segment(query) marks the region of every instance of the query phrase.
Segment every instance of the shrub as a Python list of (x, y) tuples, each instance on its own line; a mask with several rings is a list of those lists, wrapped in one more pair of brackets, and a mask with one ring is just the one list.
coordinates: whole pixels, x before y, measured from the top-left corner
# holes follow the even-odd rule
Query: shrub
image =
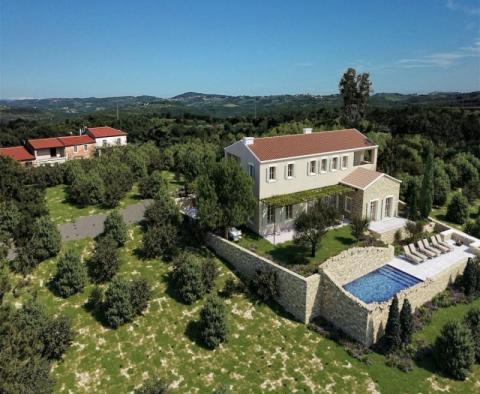
[(146, 199), (150, 199), (155, 197), (162, 190), (167, 190), (167, 181), (162, 175), (160, 171), (154, 171), (149, 175), (142, 178), (139, 183), (139, 191), (141, 196)]
[(474, 344), (475, 357), (478, 363), (480, 360), (480, 308), (476, 307), (469, 310), (465, 317), (464, 321), (466, 326), (471, 332)]
[(88, 279), (87, 270), (85, 264), (82, 263), (79, 254), (72, 250), (68, 250), (63, 256), (61, 256), (57, 264), (57, 272), (52, 280), (52, 286), (59, 295), (63, 297), (68, 297), (82, 291), (86, 284)]
[(143, 278), (134, 279), (130, 285), (130, 295), (133, 312), (136, 316), (140, 314), (147, 308), (149, 299), (151, 298), (151, 289), (149, 284), (147, 280)]
[(412, 309), (409, 301), (405, 298), (400, 314), (401, 340), (402, 344), (407, 345), (411, 343), (413, 332), (413, 324)]
[(422, 238), (423, 234), (424, 224), (422, 221), (412, 222), (414, 221), (408, 221), (405, 227), (407, 231), (409, 234), (409, 238), (411, 242), (415, 242)]
[(353, 236), (358, 240), (362, 240), (365, 233), (365, 232), (368, 228), (369, 222), (369, 220), (360, 216), (354, 216), (352, 219), (352, 224), (351, 222)]
[(105, 300), (103, 304), (103, 309), (106, 321), (111, 328), (116, 328), (132, 320), (134, 316), (134, 312), (131, 300), (130, 284), (126, 281), (116, 278), (110, 283), (110, 284), (105, 293)]
[(168, 387), (168, 383), (164, 379), (160, 378), (150, 378), (145, 381), (141, 387), (135, 390), (134, 394), (166, 394), (169, 392)]
[(218, 276), (218, 269), (216, 264), (213, 259), (205, 259), (202, 264), (202, 279), (205, 289), (207, 293), (211, 291), (215, 287), (215, 282)]
[(61, 244), (61, 236), (56, 226), (51, 221), (48, 216), (44, 216), (37, 219), (34, 223), (32, 237), (28, 243), (28, 247), (32, 252), (33, 257), (38, 261), (42, 261), (57, 255), (60, 250)]
[(119, 254), (118, 253), (116, 241), (109, 237), (103, 237), (97, 241), (94, 253), (89, 263), (89, 272), (92, 279), (95, 283), (100, 283), (108, 281), (113, 278), (118, 271), (120, 266)]
[(172, 274), (172, 278), (176, 285), (176, 288), (180, 297), (185, 303), (190, 304), (204, 296), (207, 290), (204, 281), (202, 270), (202, 262), (201, 258), (192, 253), (184, 252), (177, 257), (174, 261), (174, 268)]
[(88, 308), (89, 308), (96, 312), (101, 311), (103, 307), (103, 303), (104, 295), (103, 291), (99, 286), (95, 286), (90, 293), (89, 297), (86, 304)]
[(273, 299), (279, 294), (278, 285), (278, 281), (276, 272), (272, 269), (266, 267), (257, 270), (255, 276), (252, 281), (252, 286), (258, 296), (261, 300), (266, 301)]
[(465, 196), (457, 192), (452, 198), (447, 208), (446, 218), (451, 222), (459, 224), (464, 224), (468, 217), (469, 205), (468, 201)]
[(386, 360), (386, 365), (397, 368), (403, 372), (409, 372), (413, 370), (413, 361), (411, 357), (407, 354), (403, 352), (395, 352), (387, 355)]
[(398, 349), (401, 343), (401, 329), (399, 315), (399, 305), (397, 296), (395, 295), (390, 306), (388, 318), (385, 329), (385, 344), (387, 352), (392, 352)]
[(200, 313), (200, 336), (205, 346), (211, 349), (213, 349), (221, 343), (226, 341), (228, 333), (226, 312), (225, 307), (221, 300), (215, 296), (210, 296), (207, 300)]
[(470, 258), (468, 261), (462, 276), (461, 284), (463, 288), (465, 295), (470, 296), (474, 294), (479, 290), (480, 274), (480, 267), (477, 261)]
[(178, 236), (178, 232), (177, 227), (169, 223), (166, 223), (161, 225), (156, 225), (148, 227), (143, 236), (143, 248), (142, 248), (144, 256), (148, 258), (152, 258), (159, 257), (163, 255), (168, 257), (168, 256), (172, 255), (176, 247)]
[(401, 228), (400, 230), (399, 228), (395, 233), (394, 236), (394, 244), (399, 245), (401, 242), (403, 237)]
[(32, 255), (30, 251), (23, 247), (17, 249), (17, 254), (16, 258), (12, 261), (10, 265), (13, 270), (21, 275), (25, 276), (32, 272), (35, 267), (39, 264), (39, 260)]
[(453, 321), (445, 324), (435, 342), (434, 351), (435, 358), (440, 369), (446, 374), (461, 380), (465, 379), (474, 361), (474, 346), (472, 336), (470, 330), (466, 328), (463, 324), (457, 321)]
[(237, 282), (234, 278), (230, 277), (225, 281), (225, 282), (224, 286), (220, 293), (222, 296), (228, 298), (234, 295), (237, 291), (238, 286)]
[(60, 359), (62, 355), (68, 348), (71, 344), (75, 335), (72, 328), (71, 321), (67, 318), (61, 315), (60, 317), (50, 320), (42, 330), (41, 339), (44, 346), (42, 354), (48, 359)]
[(110, 237), (115, 240), (118, 246), (123, 246), (127, 239), (127, 227), (123, 220), (123, 219), (119, 212), (115, 210), (110, 213), (107, 217), (104, 223), (104, 230), (102, 235), (105, 237)]
[(8, 293), (11, 289), (10, 277), (8, 269), (6, 265), (0, 260), (0, 306), (3, 302), (4, 295)]

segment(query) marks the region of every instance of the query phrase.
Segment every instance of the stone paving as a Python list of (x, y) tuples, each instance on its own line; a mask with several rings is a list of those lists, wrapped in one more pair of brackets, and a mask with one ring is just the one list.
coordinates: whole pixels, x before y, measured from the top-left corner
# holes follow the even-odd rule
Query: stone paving
[[(57, 225), (63, 241), (80, 240), (88, 237), (95, 238), (103, 232), (105, 218), (108, 216), (105, 214), (97, 214), (93, 215), (80, 217), (73, 222)], [(139, 223), (143, 218), (146, 207), (153, 201), (151, 200), (143, 200), (142, 202), (130, 205), (123, 209), (119, 210), (126, 224)]]

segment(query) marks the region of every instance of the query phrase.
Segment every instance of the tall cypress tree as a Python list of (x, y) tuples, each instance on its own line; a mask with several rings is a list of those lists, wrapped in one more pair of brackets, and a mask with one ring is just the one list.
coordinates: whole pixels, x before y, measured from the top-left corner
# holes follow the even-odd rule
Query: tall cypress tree
[(427, 151), (423, 177), (421, 189), (420, 210), (421, 216), (423, 219), (427, 219), (432, 209), (433, 202), (434, 188), (434, 172), (433, 163), (434, 157), (432, 144), (427, 144)]
[(410, 344), (411, 342), (413, 331), (413, 325), (412, 310), (410, 302), (406, 299), (405, 299), (400, 313), (400, 317), (401, 337), (402, 344)]
[(399, 302), (397, 296), (395, 295), (390, 306), (388, 318), (385, 330), (385, 343), (387, 352), (391, 352), (397, 350), (401, 344), (401, 331), (399, 315)]
[(418, 219), (418, 191), (417, 184), (415, 180), (413, 180), (409, 183), (408, 188), (407, 194), (408, 210), (408, 218), (414, 220)]
[(462, 277), (462, 282), (464, 293), (468, 296), (473, 295), (477, 290), (478, 283), (479, 279), (478, 277), (479, 273), (478, 264), (474, 259), (469, 258)]

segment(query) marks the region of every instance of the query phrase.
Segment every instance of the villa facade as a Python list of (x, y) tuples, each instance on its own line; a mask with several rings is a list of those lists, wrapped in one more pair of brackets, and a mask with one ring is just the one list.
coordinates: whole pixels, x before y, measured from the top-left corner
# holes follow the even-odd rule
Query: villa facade
[(89, 128), (80, 131), (80, 135), (72, 135), (57, 137), (33, 139), (27, 140), (24, 146), (0, 148), (0, 155), (7, 156), (25, 166), (36, 166), (60, 164), (73, 159), (82, 159), (91, 157), (102, 148), (127, 145), (127, 133), (110, 127), (106, 126), (102, 127)]
[(295, 218), (318, 199), (337, 208), (347, 218), (361, 216), (374, 222), (396, 217), (398, 213), (400, 181), (386, 174), (377, 171), (378, 146), (356, 129), (316, 132), (311, 129), (304, 129), (302, 134), (258, 138), (246, 137), (225, 148), (225, 155), (236, 160), (254, 181), (254, 194), (257, 201), (255, 212), (249, 220), (249, 227), (258, 234), (266, 236), (292, 230)]

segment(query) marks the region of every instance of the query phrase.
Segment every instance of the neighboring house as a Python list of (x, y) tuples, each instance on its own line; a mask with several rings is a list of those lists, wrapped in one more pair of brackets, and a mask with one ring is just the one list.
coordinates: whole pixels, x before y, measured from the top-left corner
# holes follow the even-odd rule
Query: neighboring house
[(376, 171), (378, 150), (378, 146), (357, 130), (353, 129), (319, 132), (312, 133), (312, 129), (304, 129), (303, 134), (256, 138), (246, 137), (225, 148), (225, 156), (235, 158), (254, 182), (254, 194), (258, 202), (254, 215), (250, 218), (249, 227), (259, 234), (265, 236), (293, 229), (294, 218), (319, 198), (326, 203), (334, 206), (348, 218), (358, 214), (372, 221), (377, 221), (398, 215), (398, 208), (400, 181), (394, 178)]
[(102, 148), (114, 146), (127, 145), (127, 133), (117, 129), (107, 126), (102, 127), (91, 127), (86, 129), (86, 134), (95, 140), (96, 148)]
[(90, 136), (86, 135), (81, 135), (77, 136), (73, 136), (57, 137), (62, 143), (65, 147), (65, 152), (67, 160), (80, 158), (81, 159), (88, 158), (92, 157), (95, 153), (95, 142)]
[(17, 147), (12, 147), (0, 148), (0, 155), (6, 156), (20, 163), (25, 166), (32, 166), (35, 158), (25, 147), (21, 146), (15, 146)]
[(27, 140), (25, 146), (31, 154), (32, 153), (35, 157), (34, 166), (59, 164), (65, 162), (67, 159), (65, 151), (65, 147), (63, 143), (56, 137), (49, 138), (33, 139)]

